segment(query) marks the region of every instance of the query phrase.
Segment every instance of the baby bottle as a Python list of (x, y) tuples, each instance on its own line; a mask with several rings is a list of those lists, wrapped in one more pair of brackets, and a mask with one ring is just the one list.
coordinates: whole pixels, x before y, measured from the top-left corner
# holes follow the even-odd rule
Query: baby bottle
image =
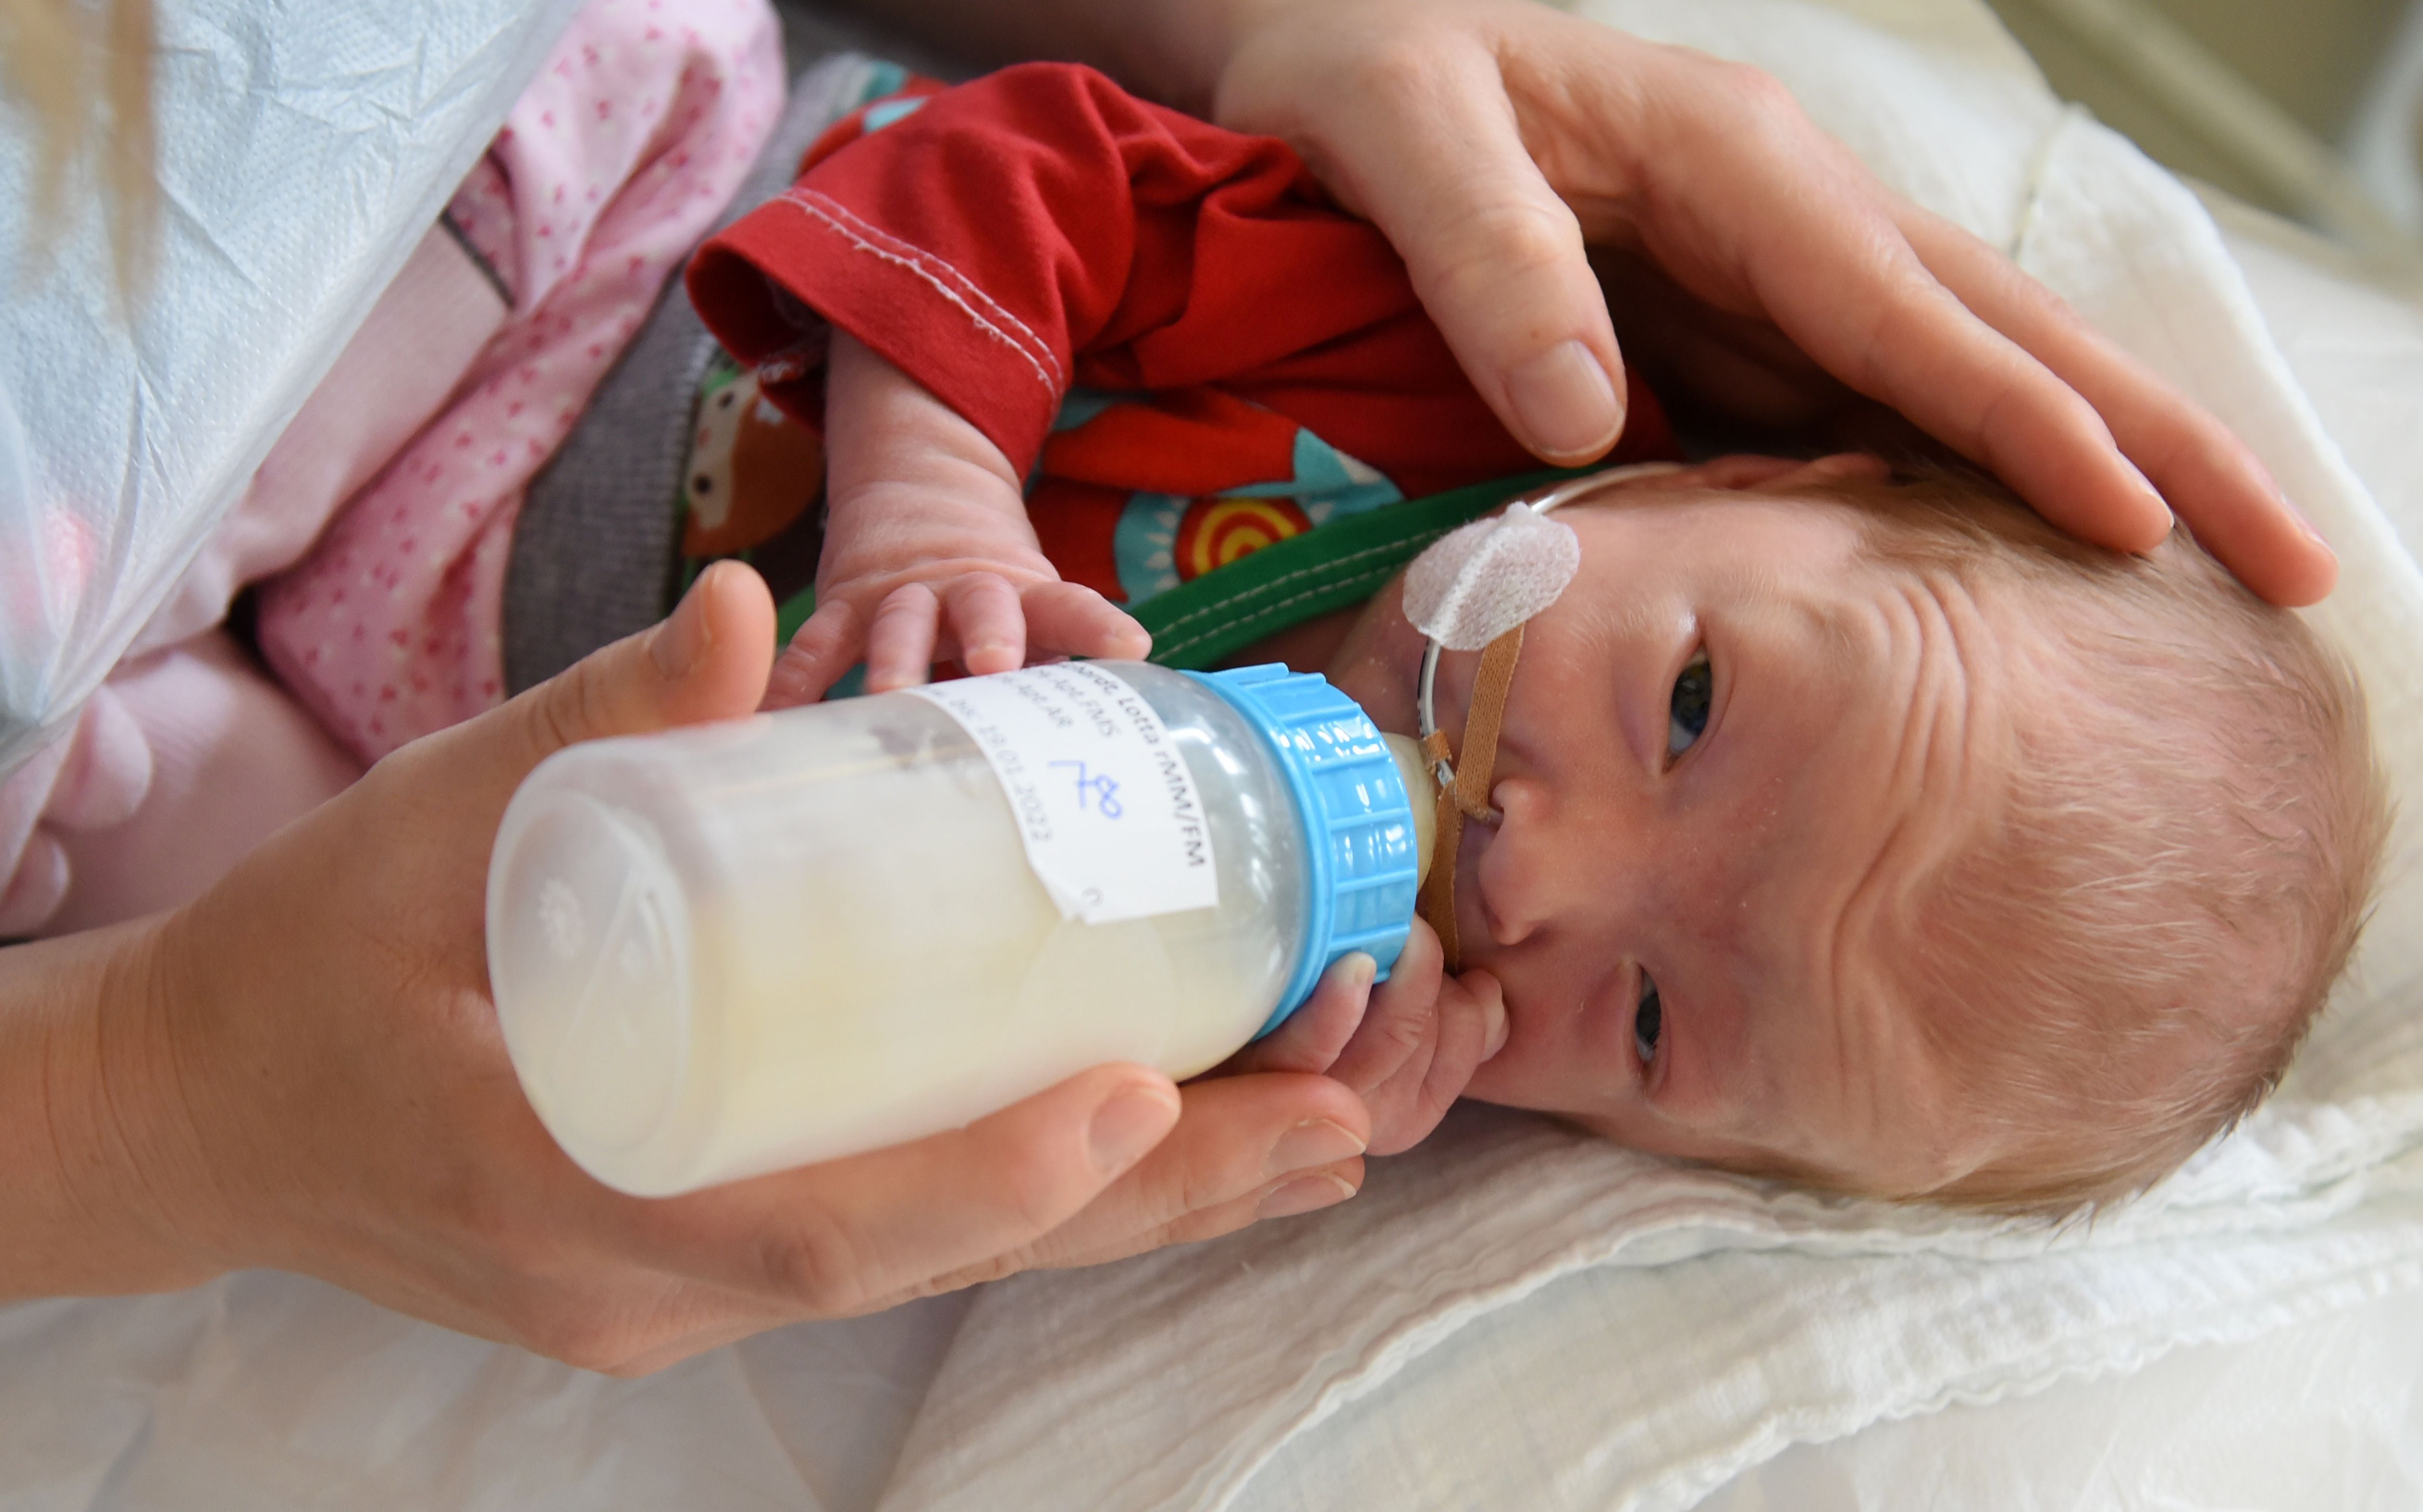
[(582, 743), (543, 762), (511, 801), (492, 854), (486, 905), (490, 982), (511, 1058), (532, 1106), (562, 1148), (600, 1181), (635, 1195), (663, 1195), (903, 1142), (966, 1123), (1104, 1061), (1143, 1062), (1180, 1078), (1203, 1071), (1286, 1018), (1339, 955), (1362, 950), (1386, 969), (1404, 942), (1431, 836), (1431, 783), (1413, 742), (1383, 734), (1323, 678), (1274, 666), (1195, 675), (1136, 662), (1063, 663), (661, 733)]

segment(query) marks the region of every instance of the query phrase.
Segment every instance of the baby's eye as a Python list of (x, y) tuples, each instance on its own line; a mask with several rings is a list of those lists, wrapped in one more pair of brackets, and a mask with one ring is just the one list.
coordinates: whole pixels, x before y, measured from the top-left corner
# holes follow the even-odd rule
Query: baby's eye
[(1635, 1049), (1643, 1067), (1654, 1063), (1662, 1027), (1662, 1006), (1658, 988), (1645, 970), (1639, 973), (1639, 991), (1634, 1025)]
[(1686, 752), (1706, 729), (1712, 701), (1712, 674), (1705, 652), (1696, 653), (1678, 676), (1670, 696), (1669, 760), (1673, 761)]

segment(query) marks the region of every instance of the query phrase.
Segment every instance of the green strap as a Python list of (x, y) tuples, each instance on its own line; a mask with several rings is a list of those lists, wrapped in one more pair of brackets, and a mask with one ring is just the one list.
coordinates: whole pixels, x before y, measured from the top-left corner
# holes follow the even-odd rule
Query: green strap
[(1482, 483), (1388, 506), (1329, 524), (1259, 550), (1155, 596), (1132, 612), (1154, 639), (1150, 661), (1178, 669), (1205, 669), (1254, 642), (1322, 614), (1363, 603), (1437, 538), (1531, 489), (1579, 474), (1579, 470), (1549, 470)]

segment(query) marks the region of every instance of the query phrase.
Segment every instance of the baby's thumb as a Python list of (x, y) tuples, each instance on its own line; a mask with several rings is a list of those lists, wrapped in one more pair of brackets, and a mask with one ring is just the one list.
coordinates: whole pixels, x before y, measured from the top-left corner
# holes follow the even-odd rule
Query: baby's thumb
[(569, 745), (608, 736), (640, 733), (750, 714), (765, 691), (774, 650), (775, 610), (764, 582), (750, 567), (725, 560), (708, 567), (666, 621), (604, 648), (496, 711), (507, 777), (515, 784), (546, 756)]

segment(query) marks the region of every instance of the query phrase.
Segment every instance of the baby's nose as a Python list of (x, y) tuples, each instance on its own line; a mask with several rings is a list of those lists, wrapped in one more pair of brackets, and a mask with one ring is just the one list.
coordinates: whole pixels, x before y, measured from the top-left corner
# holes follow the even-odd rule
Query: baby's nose
[(1553, 925), (1564, 925), (1578, 936), (1596, 937), (1638, 920), (1652, 903), (1658, 871), (1650, 864), (1653, 821), (1633, 794), (1613, 787), (1557, 785), (1524, 775), (1495, 781), (1489, 797), (1501, 815), (1475, 871), (1489, 936), (1499, 945), (1516, 945)]
[(1610, 816), (1589, 817), (1573, 811), (1547, 784), (1530, 778), (1510, 777), (1492, 785), (1492, 802), (1501, 816), (1483, 847), (1476, 870), (1479, 900), (1490, 937), (1500, 946), (1514, 946), (1562, 920), (1582, 924), (1584, 914), (1612, 901), (1607, 894), (1629, 870), (1618, 855), (1630, 848), (1609, 831)]

